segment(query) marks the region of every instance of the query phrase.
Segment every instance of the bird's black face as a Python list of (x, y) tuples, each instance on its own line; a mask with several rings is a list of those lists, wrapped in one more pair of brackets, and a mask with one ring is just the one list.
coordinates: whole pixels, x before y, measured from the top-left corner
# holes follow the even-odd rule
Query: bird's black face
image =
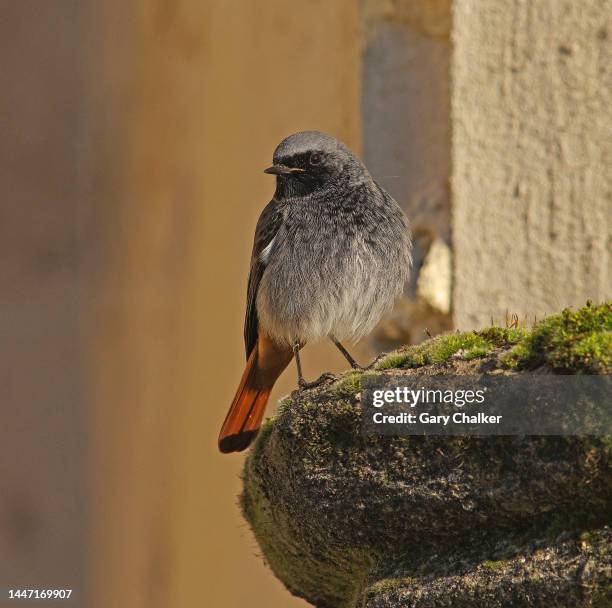
[(278, 145), (274, 153), (273, 166), (264, 171), (277, 176), (276, 198), (308, 195), (331, 187), (339, 188), (362, 178), (368, 173), (357, 157), (343, 144), (331, 136), (315, 131), (303, 131), (289, 136)]
[(287, 194), (300, 195), (312, 192), (322, 187), (342, 169), (340, 163), (327, 152), (319, 150), (312, 150), (291, 155), (275, 158), (275, 164), (263, 172), (270, 174), (277, 175), (278, 188)]

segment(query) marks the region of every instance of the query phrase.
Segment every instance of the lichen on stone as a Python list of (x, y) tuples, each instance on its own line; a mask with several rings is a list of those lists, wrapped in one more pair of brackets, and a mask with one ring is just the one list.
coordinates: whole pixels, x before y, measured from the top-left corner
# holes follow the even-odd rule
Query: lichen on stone
[(408, 577), (384, 579), (375, 582), (364, 590), (360, 608), (384, 608), (409, 606), (413, 608), (433, 608), (451, 606), (455, 608), (529, 608), (537, 606), (562, 606), (566, 608), (609, 608), (612, 604), (611, 574), (612, 562), (610, 552), (612, 533), (609, 528), (588, 532), (591, 543), (585, 543), (574, 535), (554, 544), (540, 546), (537, 550), (529, 546), (521, 548), (516, 557), (506, 560), (486, 560), (481, 563), (465, 564), (460, 573), (420, 580)]

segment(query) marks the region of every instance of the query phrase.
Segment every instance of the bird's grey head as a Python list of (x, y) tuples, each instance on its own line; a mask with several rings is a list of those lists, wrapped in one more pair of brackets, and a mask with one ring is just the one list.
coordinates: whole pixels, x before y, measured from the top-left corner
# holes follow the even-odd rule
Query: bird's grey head
[(369, 178), (369, 174), (359, 159), (341, 142), (329, 135), (316, 131), (306, 131), (293, 134), (282, 141), (277, 147), (273, 156), (273, 165), (264, 171), (277, 176), (277, 197), (303, 195), (332, 186), (337, 187), (342, 184), (354, 184)]

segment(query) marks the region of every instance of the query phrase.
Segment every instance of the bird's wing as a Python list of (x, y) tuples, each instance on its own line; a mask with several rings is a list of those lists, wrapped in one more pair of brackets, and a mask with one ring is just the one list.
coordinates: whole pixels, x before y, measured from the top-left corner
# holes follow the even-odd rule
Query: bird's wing
[(246, 355), (247, 360), (258, 341), (258, 323), (256, 301), (259, 285), (267, 264), (274, 241), (283, 220), (281, 204), (273, 199), (264, 209), (260, 216), (256, 227), (247, 292), (247, 302), (244, 331)]

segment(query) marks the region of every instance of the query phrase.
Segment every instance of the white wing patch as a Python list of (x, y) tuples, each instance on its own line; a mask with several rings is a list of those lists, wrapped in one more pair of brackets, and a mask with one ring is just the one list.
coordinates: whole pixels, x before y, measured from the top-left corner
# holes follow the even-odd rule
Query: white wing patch
[(260, 261), (264, 264), (267, 264), (270, 254), (272, 248), (276, 237), (274, 237), (270, 242), (261, 252), (259, 257)]

